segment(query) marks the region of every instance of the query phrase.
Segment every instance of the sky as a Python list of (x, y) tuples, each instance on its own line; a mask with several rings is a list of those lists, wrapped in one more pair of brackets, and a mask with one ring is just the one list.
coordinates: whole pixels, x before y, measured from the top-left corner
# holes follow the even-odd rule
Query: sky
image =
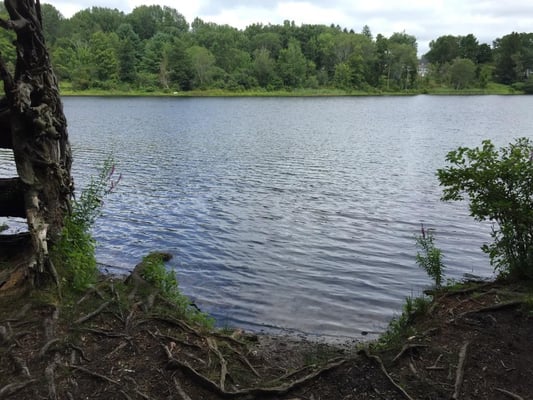
[(513, 0), (376, 0), (319, 0), (297, 1), (275, 0), (155, 0), (151, 1), (133, 0), (44, 0), (43, 3), (53, 4), (65, 17), (71, 17), (75, 12), (94, 6), (115, 8), (127, 13), (137, 6), (156, 4), (172, 7), (184, 16), (190, 24), (197, 16), (207, 22), (226, 24), (241, 29), (254, 23), (271, 24), (282, 24), (284, 20), (294, 21), (297, 25), (304, 24), (334, 24), (360, 33), (364, 25), (368, 25), (374, 36), (380, 33), (387, 37), (396, 32), (405, 32), (418, 38), (419, 57), (429, 51), (429, 42), (443, 35), (461, 35), (474, 34), (480, 43), (492, 44), (493, 40), (513, 32), (533, 32), (533, 2)]

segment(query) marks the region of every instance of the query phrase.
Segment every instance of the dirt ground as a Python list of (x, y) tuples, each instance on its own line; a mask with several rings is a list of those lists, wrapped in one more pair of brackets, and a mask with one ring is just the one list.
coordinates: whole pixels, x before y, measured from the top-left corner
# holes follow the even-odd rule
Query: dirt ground
[(467, 290), (437, 294), (428, 314), (414, 320), (414, 334), (387, 351), (374, 344), (336, 346), (299, 339), (248, 334), (239, 330), (231, 332), (207, 332), (178, 318), (164, 301), (150, 301), (137, 297), (127, 298), (127, 285), (108, 278), (95, 289), (72, 301), (53, 302), (54, 296), (40, 293), (37, 297), (21, 299), (3, 299), (0, 303), (0, 399), (152, 399), (205, 400), (226, 399), (341, 400), (356, 399), (485, 399), (531, 399), (533, 391), (533, 316), (531, 304), (532, 289), (524, 286), (493, 283), (478, 284)]

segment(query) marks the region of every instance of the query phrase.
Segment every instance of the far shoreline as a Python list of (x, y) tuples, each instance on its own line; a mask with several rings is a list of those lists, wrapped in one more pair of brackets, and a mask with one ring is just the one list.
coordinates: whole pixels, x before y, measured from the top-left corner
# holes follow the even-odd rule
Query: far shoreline
[(66, 97), (163, 97), (186, 98), (215, 97), (221, 98), (240, 97), (276, 98), (287, 97), (397, 97), (425, 95), (448, 96), (511, 95), (524, 95), (523, 92), (514, 90), (511, 86), (498, 86), (497, 88), (479, 89), (468, 89), (456, 90), (447, 88), (443, 88), (403, 91), (387, 91), (383, 92), (379, 91), (347, 91), (332, 89), (305, 89), (268, 91), (254, 90), (238, 91), (220, 90), (170, 91), (153, 91), (129, 89), (113, 89), (109, 90), (97, 89), (77, 90), (67, 87), (60, 89), (61, 96)]

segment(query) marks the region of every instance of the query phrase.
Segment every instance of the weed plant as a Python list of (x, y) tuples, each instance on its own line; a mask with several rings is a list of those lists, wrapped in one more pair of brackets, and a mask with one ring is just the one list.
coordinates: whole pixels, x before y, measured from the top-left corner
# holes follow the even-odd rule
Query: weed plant
[(424, 296), (416, 297), (410, 296), (406, 298), (401, 315), (393, 318), (389, 324), (388, 328), (380, 337), (376, 345), (379, 348), (393, 348), (398, 346), (405, 341), (408, 337), (412, 336), (416, 333), (413, 323), (416, 319), (428, 313), (432, 300), (431, 298)]
[(186, 319), (205, 328), (210, 330), (214, 328), (214, 319), (205, 313), (201, 312), (191, 301), (188, 297), (181, 293), (175, 271), (167, 269), (164, 263), (167, 259), (168, 255), (156, 252), (148, 255), (143, 258), (142, 263), (141, 274), (142, 278), (155, 288), (159, 290), (160, 294), (168, 301), (175, 305), (177, 313)]
[(433, 279), (437, 288), (441, 287), (443, 281), (444, 269), (444, 265), (442, 261), (442, 253), (440, 249), (435, 246), (433, 233), (428, 229), (427, 231), (422, 224), (421, 229), (421, 235), (415, 239), (417, 246), (420, 250), (416, 256), (416, 262), (418, 266), (425, 270), (429, 277)]
[(120, 176), (114, 179), (115, 165), (112, 157), (108, 157), (100, 168), (97, 176), (92, 178), (87, 187), (82, 190), (79, 198), (72, 201), (72, 210), (65, 218), (61, 236), (51, 249), (51, 257), (59, 273), (62, 285), (77, 291), (81, 291), (94, 284), (98, 273), (95, 252), (96, 243), (91, 234), (93, 225), (102, 212), (104, 197), (112, 192), (120, 180)]

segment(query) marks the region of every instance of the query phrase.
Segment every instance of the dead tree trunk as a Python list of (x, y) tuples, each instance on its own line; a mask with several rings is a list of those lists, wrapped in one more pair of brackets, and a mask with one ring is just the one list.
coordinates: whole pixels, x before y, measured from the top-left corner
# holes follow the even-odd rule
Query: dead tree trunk
[[(57, 275), (49, 257), (48, 248), (60, 234), (64, 216), (69, 210), (73, 188), (71, 174), (71, 151), (68, 139), (67, 126), (58, 90), (57, 80), (52, 70), (48, 52), (44, 40), (39, 0), (6, 0), (5, 4), (10, 20), (0, 20), (0, 27), (16, 32), (15, 44), (17, 56), (14, 74), (12, 73), (0, 55), (0, 76), (4, 83), (5, 97), (0, 100), (0, 147), (12, 148), (19, 178), (13, 181), (12, 196), (5, 195), (6, 199), (20, 198), (22, 192), (25, 215), (31, 240), (31, 253), (22, 273), (13, 274), (19, 282), (14, 284), (41, 286), (57, 279)], [(10, 184), (4, 179), (4, 185)], [(12, 281), (8, 286), (14, 286)]]

